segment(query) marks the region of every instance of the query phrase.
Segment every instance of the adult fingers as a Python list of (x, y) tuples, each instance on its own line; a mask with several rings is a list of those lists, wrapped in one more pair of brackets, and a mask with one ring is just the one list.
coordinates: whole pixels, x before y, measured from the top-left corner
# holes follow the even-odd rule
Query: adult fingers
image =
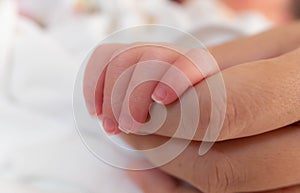
[(276, 27), (262, 33), (249, 37), (245, 37), (219, 45), (209, 48), (211, 53), (222, 68), (227, 68), (238, 64), (250, 62), (256, 60), (266, 59), (279, 56), (295, 49), (299, 47), (300, 41), (299, 31), (300, 29), (300, 22), (298, 21), (290, 24)]
[[(299, 145), (300, 130), (299, 126), (290, 126), (276, 131), (271, 132), (256, 136), (234, 140), (230, 140), (222, 142), (217, 142), (209, 152), (202, 156), (198, 155), (199, 142), (192, 142), (179, 156), (159, 168), (171, 175), (186, 181), (203, 191), (213, 193), (226, 192), (240, 192), (263, 191), (296, 185), (300, 183), (300, 171), (299, 164), (300, 160)], [(156, 147), (169, 139), (159, 136), (152, 135), (146, 136), (134, 136), (126, 135), (122, 137), (137, 149), (148, 149)], [(182, 140), (178, 140), (173, 149), (168, 152), (158, 152), (149, 154), (144, 152), (148, 160), (155, 165), (161, 164), (158, 161), (172, 152), (177, 153), (176, 148)]]
[[(221, 128), (215, 128), (211, 131), (213, 135), (206, 135), (205, 141), (214, 141), (218, 136), (218, 140), (223, 140), (244, 137), (262, 133), (276, 129), (291, 124), (300, 120), (300, 69), (299, 60), (300, 48), (289, 53), (276, 58), (248, 63), (243, 64), (221, 71), (226, 89), (227, 98), (226, 102), (224, 122)], [(204, 81), (194, 86), (198, 94), (200, 117), (197, 130), (193, 138), (195, 140), (202, 140), (205, 133), (210, 122), (222, 121), (213, 119), (221, 117), (221, 114), (215, 117), (210, 116), (212, 109), (211, 102), (218, 108), (222, 108), (211, 98), (216, 96), (212, 96), (210, 92), (210, 86)], [(180, 101), (167, 106), (168, 111), (166, 120), (156, 134), (167, 136), (173, 136), (177, 128), (176, 124), (180, 118)], [(190, 139), (190, 134), (187, 132), (182, 132), (175, 137), (186, 139)], [(191, 119), (186, 121), (185, 127), (189, 127), (188, 123), (192, 123), (196, 115), (191, 114), (186, 116)], [(215, 75), (208, 78), (207, 81), (216, 82), (217, 87), (220, 82), (213, 81), (219, 77)], [(164, 114), (156, 107), (159, 105), (154, 105), (153, 109)], [(182, 97), (187, 97), (188, 90)]]
[[(298, 185), (296, 186), (288, 187), (279, 189), (277, 190), (273, 190), (269, 191), (259, 192), (260, 193), (299, 193), (300, 191), (300, 186)], [(256, 193), (258, 193), (257, 191)]]
[[(202, 49), (193, 49), (187, 53), (178, 58), (174, 64), (176, 69), (172, 68), (166, 73), (154, 91), (153, 95), (153, 99), (157, 102), (165, 104), (169, 104), (173, 102), (191, 85), (198, 83), (204, 78), (218, 72), (221, 70), (243, 63), (247, 62), (275, 57), (288, 52), (298, 47), (300, 43), (300, 37), (298, 33), (300, 29), (300, 21), (283, 27), (277, 27), (254, 36), (243, 38), (220, 45), (209, 48), (210, 53), (209, 53)], [(187, 77), (189, 81), (178, 72), (179, 70)], [(168, 86), (162, 82), (166, 82), (169, 86)], [(173, 91), (174, 88), (178, 90)]]
[[(128, 170), (127, 173), (131, 180), (140, 188), (143, 193), (154, 193), (152, 192), (161, 193), (201, 193), (200, 190), (197, 190), (191, 187), (180, 182), (171, 176), (162, 171), (158, 169), (153, 169), (149, 170), (137, 171)], [(300, 186), (298, 185), (299, 186), (294, 186), (282, 188), (275, 190), (256, 192), (252, 192), (255, 193), (299, 193), (300, 191)]]
[(150, 169), (152, 170), (138, 171), (127, 171), (128, 175), (135, 184), (140, 188), (143, 193), (151, 193), (155, 192), (156, 193), (202, 193), (193, 188), (182, 183), (158, 169)]
[[(202, 193), (198, 190), (180, 182), (171, 176), (162, 171), (158, 169), (152, 169), (150, 170), (136, 171), (128, 170), (127, 173), (131, 180), (140, 188), (143, 193), (154, 193), (152, 192), (161, 193)], [(300, 186), (298, 185), (294, 186), (282, 188), (275, 190), (256, 192), (258, 191), (252, 193), (299, 193), (300, 191)]]

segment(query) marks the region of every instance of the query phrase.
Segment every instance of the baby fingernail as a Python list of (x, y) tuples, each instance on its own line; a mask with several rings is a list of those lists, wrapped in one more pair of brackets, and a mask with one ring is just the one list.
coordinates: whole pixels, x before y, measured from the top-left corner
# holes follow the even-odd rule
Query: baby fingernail
[(105, 117), (101, 120), (103, 121), (103, 126), (105, 131), (110, 134), (114, 134), (116, 132), (117, 128), (117, 124), (111, 119), (107, 117)]
[(163, 103), (164, 99), (167, 97), (167, 93), (166, 89), (162, 88), (164, 87), (158, 86), (155, 90), (152, 96), (152, 98), (155, 102), (159, 103)]

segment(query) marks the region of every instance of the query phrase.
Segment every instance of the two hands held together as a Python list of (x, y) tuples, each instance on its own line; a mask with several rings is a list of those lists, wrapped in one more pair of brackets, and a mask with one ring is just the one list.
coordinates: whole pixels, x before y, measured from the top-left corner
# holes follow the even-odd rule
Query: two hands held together
[[(300, 192), (300, 128), (299, 124), (300, 114), (300, 22), (275, 28), (260, 34), (209, 48), (209, 52), (200, 48), (186, 51), (173, 45), (144, 43), (129, 44), (106, 44), (98, 46), (94, 51), (86, 67), (84, 79), (84, 94), (88, 110), (91, 115), (99, 117), (102, 121), (105, 131), (110, 134), (120, 134), (129, 144), (138, 149), (143, 149), (156, 146), (166, 141), (173, 136), (180, 118), (180, 101), (177, 97), (184, 97), (191, 87), (196, 91), (199, 100), (197, 104), (201, 113), (195, 134), (191, 139), (183, 133), (177, 137), (183, 140), (192, 140), (185, 150), (173, 160), (166, 164), (155, 169), (144, 171), (128, 171), (129, 175), (145, 193), (155, 192), (160, 193), (198, 193), (202, 191), (207, 193), (258, 192), (278, 193), (283, 192), (288, 193)], [(199, 156), (197, 152), (211, 118), (211, 94), (205, 80), (214, 79), (218, 74), (222, 76), (226, 91), (226, 110), (223, 124), (216, 142), (210, 151), (203, 156)], [(165, 106), (167, 113), (165, 121), (156, 132), (146, 135), (125, 135), (120, 132), (137, 133), (144, 123), (148, 121), (153, 102)], [(178, 178), (192, 185), (188, 186), (179, 182)], [(149, 160), (156, 159), (153, 155)], [(144, 79), (148, 80), (140, 84)]]

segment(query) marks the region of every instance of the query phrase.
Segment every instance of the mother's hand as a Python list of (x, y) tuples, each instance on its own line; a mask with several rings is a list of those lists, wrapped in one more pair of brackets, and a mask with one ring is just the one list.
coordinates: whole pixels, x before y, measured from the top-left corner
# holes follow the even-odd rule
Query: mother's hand
[[(199, 142), (193, 142), (177, 157), (165, 165), (160, 167), (161, 170), (171, 175), (188, 182), (198, 189), (205, 192), (214, 193), (249, 192), (264, 191), (286, 187), (294, 186), (300, 183), (300, 153), (299, 149), (300, 145), (300, 126), (295, 124), (281, 129), (256, 136), (220, 142), (217, 142), (209, 152), (203, 156), (198, 155)], [(153, 171), (133, 172), (129, 173), (146, 192), (162, 192), (166, 193), (170, 192), (191, 193), (198, 192), (188, 187), (179, 184), (172, 178), (158, 170), (151, 170)], [(137, 149), (147, 149), (155, 147), (169, 139), (165, 137), (153, 135), (147, 136), (125, 135), (122, 134), (124, 139)], [(150, 162), (155, 163), (155, 160), (164, 156), (165, 152), (158, 152), (157, 154), (145, 155)], [(300, 187), (292, 187), (289, 192), (296, 192), (300, 190)], [(151, 191), (151, 182), (159, 184), (153, 186), (155, 190)], [(152, 180), (146, 181), (142, 177), (145, 177)], [(140, 174), (142, 178), (137, 179)]]
[[(194, 188), (183, 183), (169, 175), (163, 172), (158, 169), (151, 169), (153, 170), (141, 171), (128, 171), (128, 174), (130, 177), (140, 189), (143, 193), (154, 193), (152, 192), (159, 193), (202, 193), (201, 191)], [(296, 185), (296, 186), (287, 187), (274, 190), (266, 191), (261, 192), (261, 191), (254, 193), (299, 193), (300, 191), (300, 185)]]
[[(254, 135), (277, 129), (291, 124), (300, 120), (300, 37), (299, 33), (300, 27), (300, 21), (286, 26), (278, 27), (252, 37), (248, 37), (221, 45), (209, 49), (222, 68), (222, 73), (227, 93), (227, 108), (224, 123), (218, 140), (224, 140)], [(205, 82), (201, 82), (194, 86), (199, 96), (199, 107), (201, 114), (199, 126), (193, 140), (202, 140), (210, 119), (211, 103), (210, 92)], [(177, 102), (168, 106), (168, 116), (165, 123), (157, 134), (170, 137), (172, 136), (177, 125), (174, 125), (180, 116), (180, 103)], [(207, 79), (214, 79), (213, 75)], [(188, 138), (185, 136), (180, 136), (180, 138)]]
[[(218, 141), (232, 139), (260, 134), (292, 124), (300, 120), (300, 48), (299, 48), (278, 57), (241, 64), (224, 70), (221, 72), (225, 84), (227, 95), (225, 119), (218, 139)], [(200, 82), (195, 87), (199, 100), (199, 107), (201, 114), (197, 130), (193, 140), (201, 141), (206, 131), (206, 129), (212, 117), (210, 116), (211, 112), (211, 98), (208, 86), (205, 82)], [(167, 106), (167, 117), (165, 123), (156, 134), (171, 137), (176, 129), (178, 121), (175, 120), (180, 120), (180, 101)], [(184, 132), (177, 138), (189, 139)], [(213, 79), (217, 76), (214, 75), (206, 79)], [(193, 116), (190, 116), (192, 122)]]
[[(300, 125), (294, 123), (300, 120), (300, 56), (299, 41), (286, 43), (283, 39), (289, 34), (295, 33), (295, 27), (283, 33), (266, 33), (264, 37), (269, 37), (269, 41), (262, 43), (251, 41), (256, 38), (245, 39), (236, 43), (229, 43), (223, 47), (225, 55), (220, 52), (222, 46), (217, 48), (216, 56), (217, 60), (224, 58), (224, 61), (234, 60), (243, 63), (243, 58), (250, 60), (256, 54), (266, 55), (259, 58), (270, 58), (242, 64), (227, 69), (222, 72), (228, 95), (228, 104), (224, 127), (218, 140), (233, 139), (237, 139), (217, 142), (209, 152), (202, 157), (197, 154), (200, 142), (194, 141), (176, 158), (158, 169), (140, 172), (130, 172), (131, 177), (138, 183), (145, 192), (161, 192), (196, 193), (201, 191), (213, 193), (248, 192), (268, 191), (272, 193), (284, 192), (289, 193), (300, 192), (300, 174), (300, 154), (299, 149)], [(156, 146), (168, 140), (173, 133), (175, 128), (173, 120), (179, 117), (178, 109), (179, 105), (175, 103), (168, 107), (168, 116), (167, 121), (162, 128), (154, 135), (145, 136), (121, 135), (124, 139), (138, 149), (148, 149)], [(202, 112), (209, 111), (209, 96), (207, 87), (203, 82), (195, 85), (200, 97), (200, 108)], [(202, 127), (208, 126), (209, 116), (201, 120), (200, 127), (194, 138), (201, 141), (204, 131)], [(164, 156), (164, 151), (153, 155), (144, 155), (154, 164), (157, 159)], [(197, 190), (181, 184), (171, 176), (184, 180), (193, 185)], [(248, 48), (249, 52), (241, 50), (236, 57), (229, 53), (231, 53), (238, 48)], [(280, 42), (273, 47), (269, 45), (271, 40)], [(292, 36), (300, 39), (298, 33)], [(259, 48), (265, 47), (269, 52)], [(274, 34), (278, 35), (278, 39), (274, 38)], [(248, 136), (253, 137), (242, 138)]]

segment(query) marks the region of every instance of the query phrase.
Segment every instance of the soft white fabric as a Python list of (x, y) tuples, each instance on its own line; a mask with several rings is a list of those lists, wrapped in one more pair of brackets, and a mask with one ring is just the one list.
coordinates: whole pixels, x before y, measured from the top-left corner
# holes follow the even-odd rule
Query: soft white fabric
[[(75, 128), (72, 112), (72, 90), (77, 71), (85, 55), (90, 48), (112, 31), (133, 25), (149, 23), (158, 23), (171, 25), (186, 30), (191, 30), (202, 37), (209, 37), (202, 30), (197, 31), (199, 26), (206, 27), (225, 25), (232, 22), (231, 28), (242, 34), (258, 32), (270, 24), (260, 16), (252, 14), (238, 18), (226, 17), (220, 13), (214, 1), (192, 1), (183, 7), (165, 0), (121, 0), (109, 1), (105, 0), (97, 2), (102, 11), (95, 14), (76, 14), (72, 13), (70, 0), (60, 1), (63, 6), (57, 7), (56, 1), (48, 0), (47, 7), (35, 4), (36, 0), (20, 0), (23, 9), (39, 17), (48, 28), (42, 28), (32, 21), (17, 14), (16, 4), (11, 0), (1, 0), (0, 5), (0, 192), (11, 193), (107, 193), (115, 192), (132, 193), (139, 192), (127, 178), (123, 171), (104, 164), (89, 153), (82, 143)], [(206, 42), (217, 43), (231, 37), (223, 36), (219, 33), (218, 37), (212, 37)], [(26, 2), (34, 2), (26, 6)], [(109, 146), (106, 151), (111, 151)]]

